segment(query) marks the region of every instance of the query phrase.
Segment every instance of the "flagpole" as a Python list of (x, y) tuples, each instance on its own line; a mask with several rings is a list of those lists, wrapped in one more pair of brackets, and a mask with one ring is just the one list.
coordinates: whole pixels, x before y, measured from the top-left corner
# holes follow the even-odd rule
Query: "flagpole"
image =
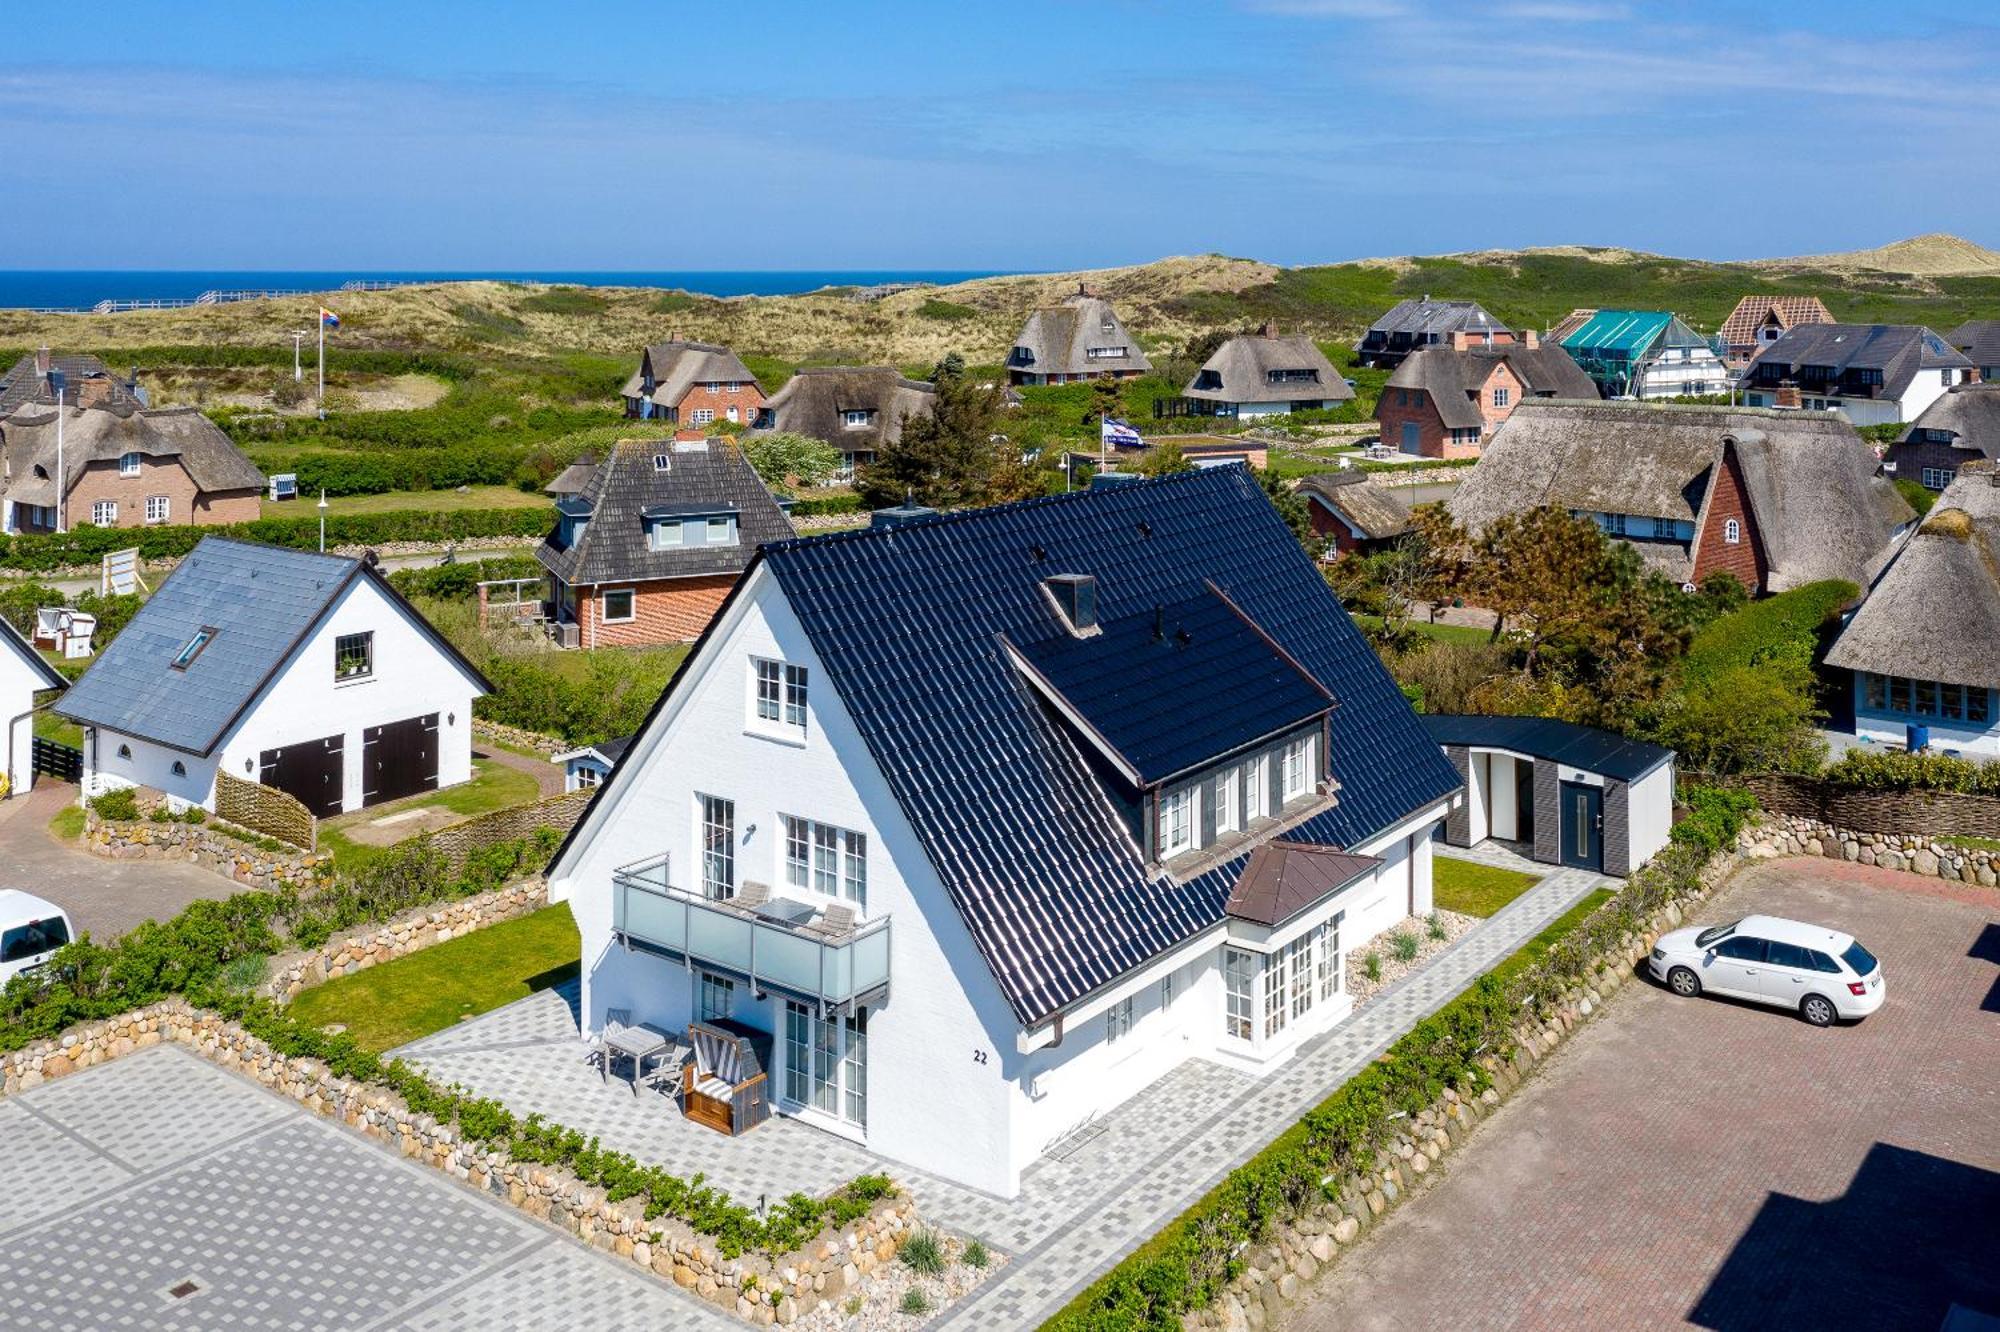
[(325, 420), (324, 401), (324, 366), (325, 332), (326, 323), (324, 310), (322, 310), (317, 321), (318, 327), (318, 354), (317, 415), (320, 420)]

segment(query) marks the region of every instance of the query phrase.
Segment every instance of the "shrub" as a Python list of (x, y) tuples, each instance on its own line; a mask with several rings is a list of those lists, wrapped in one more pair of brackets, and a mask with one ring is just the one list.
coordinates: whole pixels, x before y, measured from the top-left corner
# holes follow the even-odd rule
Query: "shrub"
[(929, 1313), (931, 1306), (928, 1298), (921, 1288), (911, 1287), (905, 1293), (899, 1305), (900, 1312), (914, 1316)]
[(980, 313), (975, 307), (936, 298), (928, 298), (916, 307), (914, 313), (921, 318), (950, 322), (964, 321), (978, 318)]
[(796, 517), (835, 515), (857, 513), (865, 510), (865, 503), (859, 494), (847, 493), (801, 500), (792, 505), (791, 514)]
[(962, 1258), (966, 1265), (975, 1269), (984, 1269), (990, 1264), (990, 1256), (987, 1248), (981, 1240), (975, 1237), (969, 1240), (963, 1249)]
[(1415, 933), (1399, 929), (1390, 935), (1390, 945), (1392, 953), (1398, 961), (1406, 963), (1414, 961), (1421, 949), (1421, 941)]
[(1881, 751), (1852, 749), (1826, 771), (1825, 779), (1839, 785), (1863, 790), (1924, 791), (2000, 796), (2000, 764), (1987, 764), (1939, 754), (1912, 754), (1905, 751)]
[(1372, 950), (1362, 956), (1362, 966), (1364, 974), (1370, 982), (1379, 982), (1383, 973), (1383, 963), (1379, 954)]
[(119, 788), (102, 793), (90, 801), (90, 808), (104, 819), (114, 821), (135, 821), (139, 816), (136, 791), (132, 788)]
[(466, 560), (437, 566), (396, 570), (389, 575), (390, 584), (406, 596), (427, 596), (442, 599), (468, 599), (476, 597), (479, 582), (516, 578), (541, 577), (544, 571), (538, 560), (530, 554), (479, 560)]
[(1442, 918), (1434, 911), (1426, 917), (1426, 931), (1429, 938), (1435, 941), (1445, 940), (1449, 935)]
[(1722, 850), (1733, 843), (1738, 833), (1755, 808), (1755, 798), (1746, 792), (1705, 786), (1688, 786), (1680, 793), (1690, 812), (1674, 827), (1672, 835), (1675, 840), (1709, 853)]
[(942, 1272), (946, 1266), (942, 1246), (934, 1233), (926, 1229), (919, 1228), (913, 1230), (900, 1247), (898, 1255), (903, 1264), (919, 1275), (936, 1275)]

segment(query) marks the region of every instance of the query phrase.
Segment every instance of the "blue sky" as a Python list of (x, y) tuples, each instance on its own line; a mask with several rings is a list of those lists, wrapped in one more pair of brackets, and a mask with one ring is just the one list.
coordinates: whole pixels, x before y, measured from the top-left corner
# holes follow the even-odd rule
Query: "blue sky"
[(1970, 4), (1622, 2), (1618, 0), (1016, 0), (1012, 3), (568, 3), (450, 0), (258, 6), (245, 0), (103, 1), (87, 25), (15, 23), (0, 84), (0, 120), (15, 180), (0, 226), (9, 268), (1072, 268), (1212, 251), (1292, 263), (1532, 244), (1608, 244), (1720, 259), (1852, 248), (1935, 230), (2000, 245), (2000, 7)]

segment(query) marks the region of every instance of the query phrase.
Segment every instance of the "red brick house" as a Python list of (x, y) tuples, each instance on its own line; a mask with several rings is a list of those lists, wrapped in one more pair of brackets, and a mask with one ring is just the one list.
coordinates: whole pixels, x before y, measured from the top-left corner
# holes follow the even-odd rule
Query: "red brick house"
[(589, 472), (582, 489), (556, 497), (557, 525), (536, 553), (549, 578), (549, 620), (559, 643), (574, 647), (635, 646), (692, 640), (704, 630), (761, 543), (793, 537), (791, 521), (732, 443), (687, 431), (672, 441), (622, 441)]
[(1375, 413), (1382, 443), (1412, 455), (1444, 459), (1477, 457), (1485, 443), (1520, 403), (1533, 399), (1599, 399), (1597, 386), (1559, 345), (1542, 345), (1533, 330), (1525, 330), (1517, 343), (1488, 344), (1460, 331), (1451, 334), (1448, 342), (1411, 351), (1387, 380)]
[(765, 396), (755, 377), (731, 349), (719, 345), (675, 339), (643, 348), (640, 364), (621, 391), (626, 417), (661, 421), (699, 429), (719, 422), (735, 422), (747, 427), (755, 423), (765, 404)]
[(149, 409), (130, 396), (113, 391), (87, 407), (65, 406), (59, 411), (52, 401), (28, 401), (0, 421), (0, 527), (10, 533), (54, 532), (84, 525), (124, 528), (240, 523), (258, 519), (265, 478), (234, 443), (194, 407)]
[(1843, 419), (1832, 413), (1606, 402), (1532, 401), (1517, 408), (1448, 502), (1449, 513), (1475, 536), (1502, 516), (1551, 504), (1594, 519), (1605, 533), (1632, 545), (1646, 565), (1687, 586), (1725, 571), (1757, 595), (1836, 577), (1867, 587), (1910, 530), (1916, 514), (1881, 473), (1872, 446)]

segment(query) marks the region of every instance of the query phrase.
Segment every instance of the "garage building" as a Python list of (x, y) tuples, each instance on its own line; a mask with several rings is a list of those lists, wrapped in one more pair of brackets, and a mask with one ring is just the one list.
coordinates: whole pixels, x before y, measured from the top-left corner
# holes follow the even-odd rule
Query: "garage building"
[(1443, 825), (1446, 843), (1466, 848), (1490, 839), (1509, 844), (1535, 860), (1625, 877), (1665, 845), (1671, 829), (1675, 779), (1673, 751), (1590, 727), (1547, 718), (1511, 716), (1427, 715), (1421, 719), (1466, 783)]
[(388, 582), (371, 558), (338, 557), (209, 536), (183, 560), (54, 710), (85, 728), (83, 787), (86, 795), (134, 785), (157, 789), (178, 806), (214, 808), (217, 771), (285, 790), (322, 817), (464, 782), (470, 778), (472, 702), (492, 687)]

